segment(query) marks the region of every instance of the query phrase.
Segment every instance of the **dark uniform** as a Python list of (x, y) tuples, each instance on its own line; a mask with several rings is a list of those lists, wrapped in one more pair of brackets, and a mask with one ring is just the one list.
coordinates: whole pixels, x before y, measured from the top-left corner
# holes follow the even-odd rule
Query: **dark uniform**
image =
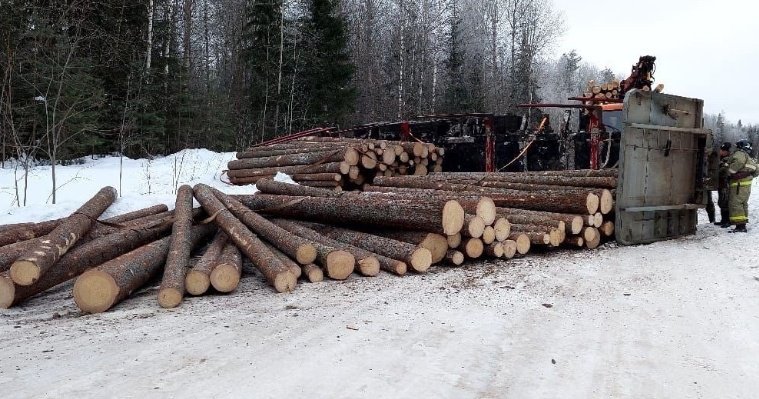
[(707, 191), (707, 199), (706, 210), (708, 217), (710, 223), (720, 224), (715, 221), (715, 205), (712, 196), (712, 191), (718, 190), (720, 163), (720, 155), (718, 151), (714, 150), (709, 155), (707, 159), (707, 169), (708, 183), (705, 188)]
[(717, 166), (717, 172), (715, 177), (716, 186), (718, 194), (718, 199), (717, 204), (720, 210), (720, 222), (713, 222), (725, 228), (730, 226), (729, 215), (729, 177), (727, 171), (727, 167), (721, 167), (723, 163), (727, 166), (726, 162), (730, 155), (731, 143), (723, 143), (719, 151), (719, 163)]
[(736, 143), (737, 150), (727, 159), (727, 172), (729, 176), (729, 202), (730, 222), (736, 225), (735, 232), (747, 232), (746, 225), (748, 222), (748, 202), (750, 195), (752, 182), (754, 175), (757, 171), (757, 164), (750, 156), (751, 147), (748, 142), (743, 140)]

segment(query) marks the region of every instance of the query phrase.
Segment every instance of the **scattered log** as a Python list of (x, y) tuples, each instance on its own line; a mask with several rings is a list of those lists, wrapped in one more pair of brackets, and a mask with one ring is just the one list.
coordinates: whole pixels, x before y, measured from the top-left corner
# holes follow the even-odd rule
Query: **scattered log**
[(40, 239), (39, 243), (21, 255), (12, 265), (10, 269), (10, 276), (17, 285), (27, 286), (33, 284), (59, 260), (93, 225), (95, 221), (116, 199), (117, 193), (113, 187), (105, 187), (47, 235)]
[(324, 244), (325, 239), (314, 239), (314, 237), (320, 236), (320, 234), (295, 222), (284, 219), (272, 219), (273, 223), (294, 235), (307, 239), (312, 242), (317, 251), (317, 263), (321, 265), (327, 276), (336, 280), (346, 280), (353, 272), (355, 267), (356, 261), (355, 257), (349, 252), (343, 249), (345, 245), (333, 246), (335, 245)]
[(304, 153), (258, 158), (247, 158), (230, 161), (228, 165), (229, 169), (243, 169), (264, 168), (319, 164), (344, 161), (352, 165), (357, 165), (359, 160), (359, 154), (352, 148), (341, 149), (315, 152)]
[[(87, 271), (77, 278), (73, 290), (74, 299), (77, 306), (85, 313), (97, 313), (106, 311), (127, 297), (135, 290), (139, 288), (160, 272), (169, 249), (171, 237), (166, 237), (136, 249)], [(213, 233), (215, 228), (212, 224), (192, 227), (191, 246), (196, 245), (202, 238)]]
[(295, 262), (289, 257), (274, 246), (267, 242), (264, 243), (274, 255), (278, 257), (290, 270), (297, 278), (301, 277), (303, 273), (302, 267)]
[(333, 173), (342, 173), (341, 162), (331, 162), (313, 165), (298, 165), (263, 168), (233, 169), (226, 171), (228, 178), (250, 178), (258, 176), (274, 176), (279, 172), (290, 174)]
[(106, 224), (119, 224), (133, 221), (147, 217), (165, 213), (168, 212), (168, 207), (164, 204), (160, 204), (140, 209), (130, 212), (118, 215), (98, 222), (103, 222)]
[(370, 234), (336, 227), (323, 225), (314, 225), (319, 232), (336, 240), (347, 243), (374, 253), (382, 255), (392, 259), (400, 260), (411, 266), (412, 270), (422, 273), (428, 270), (432, 261), (432, 256), (429, 250), (420, 246), (416, 246), (408, 243), (395, 240)]
[(323, 281), (324, 275), (322, 269), (318, 266), (314, 264), (307, 264), (302, 266), (303, 274), (306, 275), (308, 281), (312, 283), (319, 282)]
[(248, 207), (254, 210), (279, 216), (328, 222), (404, 228), (411, 230), (421, 230), (449, 235), (458, 233), (464, 225), (464, 210), (457, 201), (436, 201), (420, 203), (414, 201), (370, 198), (370, 199), (353, 196), (337, 198), (321, 198), (257, 194), (250, 196), (239, 196), (235, 197)]
[(193, 194), (192, 187), (188, 185), (183, 185), (178, 188), (175, 206), (175, 220), (172, 231), (170, 247), (167, 257), (157, 298), (159, 305), (163, 308), (173, 308), (179, 306), (183, 299), (185, 292), (185, 281), (192, 248), (191, 238)]
[[(311, 187), (303, 185), (297, 185), (266, 179), (261, 179), (256, 183), (256, 187), (261, 193), (269, 194), (299, 196), (322, 197), (339, 197), (341, 194), (334, 191), (315, 187)], [(336, 185), (338, 183), (334, 181), (330, 182)]]
[(372, 233), (380, 236), (421, 246), (430, 250), (432, 257), (432, 264), (436, 264), (440, 262), (444, 259), (449, 247), (448, 242), (445, 236), (439, 234), (414, 231), (382, 230), (373, 230)]
[[(209, 214), (214, 215), (214, 221), (217, 226), (226, 233), (229, 239), (250, 259), (253, 264), (263, 275), (271, 286), (278, 292), (288, 292), (293, 290), (297, 284), (297, 280), (288, 267), (272, 254), (259, 238), (250, 231), (246, 225), (235, 217), (214, 194), (210, 187), (199, 183), (194, 188), (195, 197)], [(293, 256), (298, 255), (296, 250)], [(281, 248), (277, 243), (278, 248)]]
[(61, 257), (54, 267), (52, 268), (33, 284), (28, 286), (22, 286), (14, 284), (7, 273), (3, 273), (5, 280), (0, 280), (0, 308), (7, 308), (16, 305), (33, 296), (74, 278), (87, 270), (149, 243), (159, 239), (171, 230), (171, 222), (166, 224), (142, 229), (128, 229), (79, 245)]
[(64, 219), (55, 219), (57, 220), (46, 221), (38, 223), (20, 223), (3, 226), (1, 231), (0, 229), (0, 247), (37, 238), (45, 235), (49, 233), (59, 225)]
[(214, 266), (215, 266), (222, 251), (227, 243), (227, 237), (223, 232), (219, 231), (214, 238), (198, 261), (187, 274), (185, 280), (185, 286), (188, 293), (195, 296), (202, 295), (206, 293), (210, 286), (210, 276)]
[(229, 293), (234, 291), (238, 286), (241, 278), (242, 270), (242, 257), (238, 248), (233, 244), (228, 242), (221, 253), (216, 264), (213, 268), (210, 277), (210, 283), (215, 290), (222, 293)]

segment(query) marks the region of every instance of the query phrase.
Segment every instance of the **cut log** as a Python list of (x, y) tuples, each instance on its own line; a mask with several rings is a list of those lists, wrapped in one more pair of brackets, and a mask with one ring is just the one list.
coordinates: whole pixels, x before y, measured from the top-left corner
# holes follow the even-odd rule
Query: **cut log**
[(252, 209), (275, 215), (303, 219), (323, 221), (330, 223), (362, 224), (376, 226), (395, 227), (413, 230), (419, 230), (450, 235), (460, 232), (464, 222), (464, 210), (457, 201), (426, 201), (422, 203), (415, 201), (369, 198), (354, 196), (335, 198), (323, 198), (257, 194), (250, 196), (236, 196), (240, 201)]
[(521, 255), (527, 254), (531, 247), (531, 241), (530, 237), (526, 234), (512, 231), (512, 232), (508, 238), (508, 240), (514, 241), (516, 245), (516, 252)]
[(448, 250), (446, 254), (445, 259), (449, 264), (456, 266), (460, 266), (464, 262), (465, 258), (464, 254), (460, 251), (456, 250)]
[[(533, 215), (520, 215), (514, 214), (507, 217), (510, 222), (515, 224), (541, 226), (548, 228), (560, 229), (561, 230), (566, 230), (566, 225), (564, 221), (551, 219)], [(576, 217), (576, 224), (580, 226), (570, 226), (570, 234), (573, 230), (573, 227), (577, 227), (577, 234), (582, 228), (582, 218)]]
[[(287, 267), (269, 251), (260, 239), (250, 231), (246, 225), (235, 217), (214, 194), (210, 187), (199, 183), (194, 188), (195, 197), (209, 214), (214, 215), (214, 222), (245, 255), (263, 275), (271, 286), (278, 292), (288, 292), (293, 290), (297, 284), (297, 280)], [(289, 242), (296, 242), (292, 237), (287, 237)], [(297, 250), (293, 252), (293, 257), (297, 257)], [(299, 248), (297, 243), (290, 248)], [(278, 243), (278, 248), (282, 248)]]
[(575, 247), (584, 247), (585, 243), (584, 237), (580, 236), (570, 236), (565, 239), (564, 244), (568, 246)]
[(52, 268), (33, 284), (29, 286), (20, 286), (13, 283), (7, 273), (3, 274), (8, 279), (0, 282), (0, 308), (6, 308), (16, 305), (33, 296), (76, 277), (87, 270), (149, 243), (159, 239), (171, 230), (171, 222), (167, 224), (146, 228), (127, 229), (77, 246), (63, 256)]
[(500, 242), (506, 240), (510, 234), (511, 230), (510, 223), (507, 218), (503, 217), (498, 217), (494, 223), (493, 226), (495, 234), (495, 240)]
[(423, 188), (423, 186), (417, 185), (408, 185), (410, 180), (445, 181), (449, 179), (455, 180), (457, 179), (464, 180), (469, 179), (478, 181), (518, 183), (540, 185), (566, 186), (596, 188), (617, 189), (617, 178), (609, 176), (598, 176), (586, 177), (563, 175), (556, 175), (518, 172), (514, 173), (505, 172), (507, 173), (455, 173), (451, 174), (441, 173), (435, 173), (426, 178), (420, 178), (407, 176), (388, 178), (381, 178), (373, 184), (386, 186), (400, 184), (398, 187), (412, 187)]
[(482, 237), (484, 230), (486, 226), (484, 222), (481, 217), (474, 215), (470, 214), (466, 214), (464, 223), (465, 227), (462, 231), (463, 236), (473, 238), (478, 238)]
[(492, 225), (495, 221), (497, 216), (496, 206), (492, 199), (486, 196), (479, 199), (476, 208), (476, 215), (482, 218), (486, 226)]
[(312, 283), (319, 282), (323, 281), (324, 275), (322, 269), (318, 266), (314, 264), (307, 264), (302, 266), (302, 270), (308, 281)]
[(353, 273), (356, 263), (356, 259), (351, 253), (344, 249), (346, 245), (329, 245), (335, 242), (330, 240), (330, 244), (325, 244), (326, 240), (321, 234), (294, 221), (283, 219), (273, 219), (272, 222), (278, 226), (293, 234), (311, 241), (317, 250), (317, 263), (321, 265), (327, 276), (336, 280), (345, 280)]
[(601, 240), (601, 236), (597, 233), (598, 234), (594, 235), (592, 240), (586, 240), (585, 243), (586, 247), (590, 249), (594, 249), (598, 247), (600, 244)]
[(290, 270), (297, 278), (301, 278), (303, 271), (301, 267), (289, 257), (274, 246), (267, 242), (264, 243), (270, 251), (282, 261)]
[(414, 231), (382, 230), (373, 230), (372, 233), (380, 236), (417, 245), (429, 249), (432, 255), (432, 264), (436, 264), (440, 262), (444, 259), (449, 247), (446, 237), (439, 234)]
[[(341, 195), (340, 193), (330, 190), (302, 185), (297, 185), (266, 179), (261, 179), (256, 183), (256, 187), (260, 192), (268, 194), (300, 196), (321, 197), (337, 197)], [(334, 181), (330, 182), (334, 184), (338, 183)]]
[[(106, 311), (127, 297), (134, 291), (142, 286), (161, 271), (169, 249), (171, 237), (166, 237), (136, 249), (87, 271), (77, 278), (73, 290), (74, 299), (77, 306), (85, 313), (97, 313)], [(192, 227), (191, 246), (195, 245), (203, 238), (213, 233), (216, 229), (211, 225)]]
[(478, 238), (468, 238), (463, 241), (459, 249), (465, 253), (467, 257), (472, 259), (476, 259), (482, 256), (484, 252), (484, 245), (482, 241)]
[(33, 284), (47, 271), (84, 235), (91, 229), (95, 221), (116, 199), (117, 193), (113, 187), (105, 187), (47, 235), (40, 239), (39, 243), (19, 257), (12, 265), (10, 269), (10, 276), (17, 285), (27, 286)]
[(593, 227), (587, 227), (583, 229), (582, 236), (586, 242), (586, 244), (597, 241), (600, 241), (600, 235), (599, 230)]
[(240, 221), (252, 231), (260, 236), (300, 264), (306, 264), (313, 263), (317, 257), (317, 252), (312, 242), (299, 236), (294, 236), (286, 230), (247, 208), (233, 197), (229, 196), (207, 186), (202, 186), (201, 190), (209, 189), (221, 203), (227, 209)]
[(588, 219), (588, 215), (584, 215), (557, 213), (549, 212), (533, 211), (514, 208), (497, 208), (498, 214), (507, 218), (515, 217), (515, 221), (517, 219), (525, 220), (524, 224), (539, 224), (535, 221), (543, 221), (547, 220), (564, 222), (570, 234), (579, 234), (586, 223)]
[[(233, 178), (249, 178), (259, 176), (273, 176), (280, 172), (292, 175), (296, 174), (327, 173), (342, 173), (343, 167), (344, 166), (351, 167), (346, 163), (343, 165), (344, 161), (340, 162), (332, 162), (314, 165), (299, 165), (262, 168), (233, 169), (226, 172), (228, 177)], [(346, 172), (342, 174), (347, 174), (347, 170)]]
[(599, 230), (603, 237), (613, 237), (615, 229), (615, 225), (613, 221), (606, 221), (600, 226)]
[(185, 286), (188, 293), (196, 296), (205, 294), (210, 286), (210, 276), (214, 266), (215, 266), (222, 251), (227, 243), (227, 237), (223, 232), (219, 231), (214, 238), (198, 261), (187, 274), (185, 280)]
[(353, 148), (344, 148), (346, 149), (329, 150), (325, 151), (283, 155), (269, 157), (255, 158), (247, 158), (230, 161), (228, 164), (229, 169), (244, 169), (265, 168), (304, 165), (320, 164), (345, 161), (352, 165), (358, 165), (358, 154)]
[(216, 263), (212, 270), (210, 277), (210, 283), (215, 290), (222, 293), (230, 293), (237, 289), (241, 278), (242, 270), (242, 257), (240, 251), (233, 243), (227, 242)]
[(593, 215), (593, 222), (592, 226), (598, 228), (600, 228), (602, 225), (604, 220), (603, 215), (599, 212), (598, 212)]
[(499, 242), (495, 242), (484, 246), (484, 251), (485, 255), (486, 255), (490, 257), (499, 258), (503, 257), (504, 253), (503, 245)]
[(502, 242), (501, 242), (504, 253), (503, 254), (503, 258), (507, 259), (511, 259), (512, 258), (516, 255), (517, 251), (517, 244), (515, 241), (511, 240), (506, 240)]
[(46, 235), (56, 228), (65, 218), (63, 219), (59, 219), (37, 223), (20, 223), (4, 226), (0, 226), (0, 247), (37, 238)]
[(331, 226), (321, 225), (314, 225), (316, 230), (325, 235), (339, 241), (385, 256), (389, 258), (403, 261), (412, 268), (415, 272), (425, 272), (429, 269), (432, 259), (431, 253), (428, 249), (408, 243), (366, 233)]
[(173, 308), (179, 306), (185, 294), (185, 281), (192, 248), (191, 238), (193, 194), (192, 187), (188, 185), (182, 185), (177, 192), (175, 211), (175, 220), (172, 231), (170, 247), (167, 257), (162, 279), (158, 294), (158, 303), (163, 308)]
[(448, 243), (449, 248), (458, 248), (460, 245), (462, 241), (462, 235), (459, 233), (452, 235), (445, 236)]
[(153, 206), (140, 209), (130, 212), (121, 214), (101, 221), (107, 224), (119, 224), (133, 221), (147, 217), (162, 214), (168, 211), (168, 207), (164, 204), (159, 204)]

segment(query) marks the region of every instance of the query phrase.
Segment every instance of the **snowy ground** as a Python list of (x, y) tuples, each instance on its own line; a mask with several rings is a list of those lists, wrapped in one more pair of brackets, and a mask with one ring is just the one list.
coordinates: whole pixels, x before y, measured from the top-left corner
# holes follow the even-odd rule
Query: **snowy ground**
[[(275, 294), (255, 276), (248, 276), (234, 295), (190, 298), (177, 310), (158, 309), (155, 288), (148, 289), (103, 315), (80, 315), (70, 297), (71, 285), (65, 285), (18, 308), (0, 312), (0, 388), (3, 398), (79, 397), (434, 398), (753, 398), (759, 390), (759, 271), (757, 240), (759, 226), (746, 235), (734, 235), (704, 223), (694, 237), (637, 247), (607, 245), (595, 251), (562, 251), (505, 262), (484, 262), (457, 269), (435, 268), (427, 275), (354, 277), (344, 282), (302, 283), (292, 294)], [(118, 159), (105, 159), (59, 169), (70, 182), (60, 190), (58, 206), (45, 205), (47, 168), (36, 169), (32, 206), (22, 209), (12, 207), (12, 170), (0, 170), (0, 224), (65, 215), (105, 184), (118, 182)], [(151, 161), (151, 192), (148, 196), (144, 160), (128, 161), (123, 196), (109, 212), (118, 213), (159, 202), (173, 203), (172, 157)], [(217, 177), (231, 155), (189, 150), (185, 157), (196, 160), (178, 182), (209, 182), (228, 191), (250, 190), (225, 186)], [(752, 201), (752, 213), (759, 216), (759, 200)]]

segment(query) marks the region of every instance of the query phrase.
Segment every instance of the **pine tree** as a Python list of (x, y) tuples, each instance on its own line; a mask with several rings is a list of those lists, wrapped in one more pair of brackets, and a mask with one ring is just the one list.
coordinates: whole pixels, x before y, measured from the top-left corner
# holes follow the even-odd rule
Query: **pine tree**
[(446, 69), (447, 81), (447, 85), (444, 97), (444, 109), (449, 113), (462, 112), (467, 108), (467, 90), (466, 77), (464, 71), (464, 66), (466, 55), (463, 45), (461, 36), (462, 32), (461, 28), (462, 20), (458, 13), (457, 5), (454, 1), (452, 13), (450, 17), (450, 33), (448, 37), (448, 57), (444, 64)]
[(306, 119), (317, 125), (340, 124), (352, 110), (357, 94), (355, 88), (350, 85), (355, 68), (351, 61), (348, 51), (348, 35), (345, 18), (339, 14), (339, 0), (310, 0), (308, 4), (308, 12), (303, 24), (305, 46), (303, 80), (305, 99)]

